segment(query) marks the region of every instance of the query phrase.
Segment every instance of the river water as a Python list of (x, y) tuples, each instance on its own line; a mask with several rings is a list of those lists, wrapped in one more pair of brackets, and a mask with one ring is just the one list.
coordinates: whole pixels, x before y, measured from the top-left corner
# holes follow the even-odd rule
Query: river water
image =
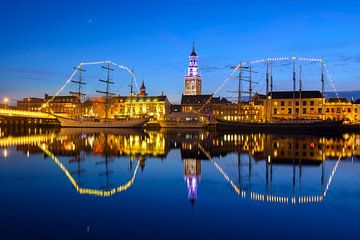
[(70, 129), (13, 129), (1, 128), (0, 133), (0, 235), (1, 239), (100, 239), (184, 239), (188, 238), (225, 239), (262, 239), (285, 238), (300, 239), (317, 237), (323, 239), (356, 238), (358, 234), (358, 219), (360, 215), (360, 134), (316, 135), (288, 135), (255, 133), (215, 133), (203, 131), (145, 131), (132, 129), (114, 130)]

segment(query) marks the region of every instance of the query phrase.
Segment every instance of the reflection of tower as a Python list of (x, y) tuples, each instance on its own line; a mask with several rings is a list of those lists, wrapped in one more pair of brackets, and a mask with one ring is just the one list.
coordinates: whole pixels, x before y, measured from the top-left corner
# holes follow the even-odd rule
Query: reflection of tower
[(188, 197), (193, 207), (195, 203), (195, 201), (197, 198), (197, 193), (198, 187), (201, 171), (201, 165), (200, 160), (190, 159), (184, 159), (184, 178), (186, 182), (188, 190)]
[(200, 95), (201, 93), (201, 83), (202, 79), (198, 71), (198, 57), (195, 51), (195, 48), (193, 43), (193, 46), (192, 51), (189, 57), (189, 63), (188, 72), (184, 79), (185, 84), (184, 95)]

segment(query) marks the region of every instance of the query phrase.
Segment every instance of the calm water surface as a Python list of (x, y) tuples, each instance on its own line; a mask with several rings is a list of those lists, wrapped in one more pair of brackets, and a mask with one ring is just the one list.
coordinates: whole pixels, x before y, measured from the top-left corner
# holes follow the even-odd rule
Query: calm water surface
[(318, 237), (322, 239), (354, 239), (358, 237), (360, 209), (360, 134), (344, 134), (332, 136), (286, 135), (254, 133), (167, 132), (163, 131), (66, 129), (57, 130), (35, 129), (2, 129), (0, 133), (0, 184), (1, 188), (0, 203), (0, 239), (34, 238), (41, 239), (115, 238), (120, 239), (185, 239), (189, 238), (226, 239), (259, 239), (286, 238), (301, 239)]

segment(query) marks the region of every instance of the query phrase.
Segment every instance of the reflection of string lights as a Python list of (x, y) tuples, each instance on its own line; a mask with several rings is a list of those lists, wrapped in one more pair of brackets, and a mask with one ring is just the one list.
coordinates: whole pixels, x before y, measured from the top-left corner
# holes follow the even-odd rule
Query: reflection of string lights
[[(327, 192), (330, 187), (332, 181), (341, 159), (343, 155), (340, 155), (332, 172), (329, 178), (324, 191), (322, 195), (316, 196), (301, 196), (297, 199), (294, 197), (291, 198), (291, 203), (294, 204), (315, 203), (322, 202), (326, 196)], [(265, 194), (258, 193), (251, 191), (249, 195), (250, 195), (250, 199), (255, 201), (270, 202), (288, 204), (289, 201), (289, 197), (269, 195), (268, 194), (264, 195)], [(199, 144), (198, 145), (199, 149), (201, 150), (214, 165), (217, 170), (222, 174), (226, 181), (230, 183), (230, 184), (237, 194), (241, 195), (242, 198), (245, 198), (247, 193), (245, 190), (242, 190), (233, 183), (233, 182), (221, 167), (216, 163), (208, 152)], [(347, 149), (343, 146), (343, 152)]]
[[(326, 197), (340, 163), (340, 160), (347, 155), (347, 150), (351, 150), (346, 146), (351, 146), (354, 152), (354, 142), (358, 141), (353, 139), (356, 137), (346, 134), (342, 136), (345, 142), (340, 142), (342, 149), (339, 153), (335, 166), (333, 168), (323, 191), (320, 195), (309, 196), (289, 197), (269, 195), (253, 192), (247, 192), (236, 185), (230, 178), (224, 170), (211, 156), (209, 152), (208, 152), (199, 144), (199, 149), (203, 152), (234, 190), (239, 195), (245, 199), (247, 195), (252, 200), (257, 201), (283, 203), (301, 204), (322, 202)], [(44, 143), (38, 146), (49, 156), (57, 160), (53, 159), (60, 169), (64, 171), (65, 174), (78, 192), (82, 194), (91, 194), (101, 196), (111, 196), (117, 192), (125, 190), (133, 184), (133, 180), (131, 180), (126, 184), (120, 187), (108, 191), (104, 191), (93, 189), (84, 189), (79, 187), (73, 178), (67, 174), (69, 174), (64, 165), (50, 152), (46, 148), (47, 145)], [(37, 145), (42, 142), (57, 140), (62, 141), (69, 136), (57, 136), (53, 133), (50, 134), (30, 136), (14, 137), (10, 136), (5, 138), (0, 138), (0, 146), (8, 147), (8, 146), (28, 144)], [(243, 135), (227, 134), (223, 136), (223, 141), (238, 141), (240, 138), (245, 146), (247, 141), (259, 139), (259, 140), (264, 141), (260, 134)], [(141, 137), (130, 135), (132, 144), (136, 144), (141, 141)], [(320, 143), (327, 145), (333, 145), (338, 143), (333, 141), (327, 142), (320, 139)], [(166, 141), (158, 136), (150, 134), (153, 138), (145, 140), (151, 142), (155, 136), (161, 142)], [(5, 148), (2, 153), (5, 158), (9, 156), (9, 152), (7, 148)], [(135, 179), (137, 168), (136, 166), (133, 179)], [(87, 139), (95, 137), (93, 136), (87, 135)], [(267, 161), (272, 162), (269, 155)], [(108, 140), (113, 143), (111, 136)], [(75, 146), (72, 141), (70, 146)], [(129, 148), (131, 148), (130, 143), (127, 143)], [(27, 155), (29, 158), (29, 151), (27, 151)], [(195, 183), (191, 186), (197, 186)]]
[(57, 157), (46, 148), (46, 144), (43, 143), (38, 145), (39, 148), (52, 159), (65, 174), (68, 178), (71, 183), (78, 193), (82, 194), (93, 195), (101, 197), (109, 197), (115, 194), (126, 190), (133, 185), (139, 165), (140, 161), (138, 161), (132, 177), (128, 182), (123, 185), (117, 187), (110, 190), (102, 190), (86, 188), (81, 188), (66, 168)]
[[(326, 185), (325, 190), (322, 195), (324, 197), (326, 197), (328, 191), (334, 176), (339, 165), (340, 161), (342, 157), (342, 153), (341, 153), (335, 165), (335, 166), (332, 171), (328, 181)], [(343, 148), (343, 153), (345, 150), (345, 145)]]

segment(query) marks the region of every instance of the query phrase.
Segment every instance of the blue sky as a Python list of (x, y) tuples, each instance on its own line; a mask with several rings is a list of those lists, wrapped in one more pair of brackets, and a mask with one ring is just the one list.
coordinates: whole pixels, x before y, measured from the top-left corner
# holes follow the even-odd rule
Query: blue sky
[[(259, 58), (292, 56), (323, 57), (327, 62), (337, 90), (360, 90), (360, 68), (360, 4), (356, 1), (260, 1), (123, 1), (10, 1), (4, 0), (0, 12), (0, 97), (7, 96), (13, 99), (30, 96), (41, 96), (45, 93), (54, 94), (72, 72), (72, 67), (81, 62), (104, 60), (110, 60), (135, 69), (139, 84), (143, 77), (149, 94), (157, 95), (164, 91), (173, 102), (179, 102), (183, 90), (183, 77), (185, 73), (193, 39), (195, 39), (201, 73), (203, 77), (203, 93), (213, 93), (231, 72), (230, 65)], [(291, 90), (291, 66), (274, 66), (274, 90)], [(319, 67), (309, 64), (304, 67), (304, 89), (320, 89)], [(264, 91), (264, 65), (253, 66), (259, 73), (254, 77), (258, 83), (254, 91)], [(230, 80), (218, 94), (228, 97), (236, 84), (235, 80)], [(124, 89), (116, 91), (120, 94), (127, 94), (127, 84), (122, 83)], [(130, 78), (126, 75), (119, 75), (122, 81), (128, 82)], [(72, 89), (65, 89), (65, 95)]]

